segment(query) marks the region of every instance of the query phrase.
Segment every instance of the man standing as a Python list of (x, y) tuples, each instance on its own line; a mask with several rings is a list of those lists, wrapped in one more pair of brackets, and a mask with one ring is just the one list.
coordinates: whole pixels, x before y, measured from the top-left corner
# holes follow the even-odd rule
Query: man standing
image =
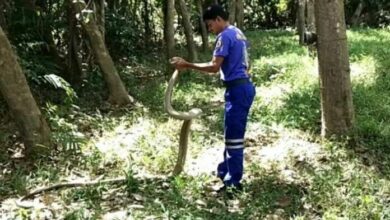
[(212, 61), (208, 63), (191, 63), (179, 57), (175, 57), (170, 60), (177, 70), (192, 69), (208, 73), (208, 75), (212, 75), (220, 71), (221, 78), (226, 88), (225, 95), (225, 115), (224, 122), (225, 142), (224, 161), (218, 165), (218, 177), (224, 182), (224, 186), (219, 191), (225, 191), (229, 188), (238, 191), (242, 189), (241, 181), (243, 174), (243, 169), (244, 137), (247, 121), (247, 117), (255, 95), (255, 88), (250, 80), (248, 71), (249, 67), (247, 48), (248, 44), (245, 35), (236, 27), (229, 24), (228, 18), (228, 14), (220, 5), (212, 5), (204, 11), (203, 19), (207, 25), (209, 31), (217, 35)]

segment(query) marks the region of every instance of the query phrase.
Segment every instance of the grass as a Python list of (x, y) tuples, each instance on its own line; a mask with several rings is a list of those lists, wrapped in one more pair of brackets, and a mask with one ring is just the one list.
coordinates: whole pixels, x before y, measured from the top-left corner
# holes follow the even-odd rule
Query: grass
[[(316, 59), (304, 48), (299, 46), (297, 37), (288, 31), (250, 32), (253, 80), (256, 84), (257, 96), (251, 112), (247, 134), (248, 144), (245, 161), (244, 193), (232, 200), (216, 197), (210, 189), (218, 185), (218, 180), (211, 174), (220, 158), (223, 147), (222, 108), (209, 104), (223, 97), (223, 90), (216, 79), (204, 77), (192, 72), (184, 73), (174, 91), (174, 107), (183, 110), (198, 106), (204, 110), (204, 114), (193, 122), (189, 154), (185, 173), (177, 177), (170, 177), (177, 155), (178, 133), (182, 122), (170, 118), (163, 110), (162, 102), (167, 84), (163, 68), (149, 59), (137, 58), (138, 62), (129, 61), (120, 68), (121, 75), (130, 93), (141, 103), (133, 108), (111, 109), (103, 100), (101, 77), (91, 74), (86, 85), (75, 90), (79, 97), (71, 105), (58, 102), (45, 103), (45, 114), (49, 118), (57, 145), (51, 157), (34, 164), (26, 164), (21, 160), (10, 157), (9, 148), (1, 147), (0, 198), (1, 202), (0, 217), (7, 219), (32, 219), (41, 217), (67, 219), (124, 219), (128, 218), (141, 219), (384, 219), (390, 219), (390, 168), (389, 144), (390, 140), (390, 78), (387, 73), (390, 66), (390, 32), (385, 29), (358, 29), (348, 31), (356, 122), (356, 139), (334, 142), (320, 140), (320, 105)], [(39, 186), (77, 179), (113, 178), (119, 176), (127, 176), (125, 184), (103, 184), (89, 187), (59, 190), (39, 196), (34, 210), (18, 209), (13, 203), (14, 199)], [(0, 139), (11, 146), (17, 146), (3, 119), (0, 125)], [(207, 61), (209, 56), (208, 52), (199, 55)]]

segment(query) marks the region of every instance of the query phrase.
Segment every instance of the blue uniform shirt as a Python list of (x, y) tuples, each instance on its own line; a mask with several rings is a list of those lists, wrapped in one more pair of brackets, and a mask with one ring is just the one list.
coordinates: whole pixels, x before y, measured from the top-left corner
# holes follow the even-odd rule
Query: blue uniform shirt
[(249, 76), (247, 73), (247, 69), (249, 65), (248, 60), (247, 46), (248, 43), (246, 38), (242, 31), (235, 26), (229, 25), (217, 36), (215, 47), (213, 55), (218, 56), (224, 57), (224, 60), (221, 66), (221, 79), (224, 81), (231, 81), (236, 79), (249, 78)]

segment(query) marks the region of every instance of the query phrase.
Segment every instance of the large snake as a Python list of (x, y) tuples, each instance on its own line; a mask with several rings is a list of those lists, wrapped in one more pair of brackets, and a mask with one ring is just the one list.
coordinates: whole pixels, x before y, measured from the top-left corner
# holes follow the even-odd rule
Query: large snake
[(188, 146), (188, 141), (190, 129), (191, 124), (193, 119), (197, 117), (202, 114), (202, 110), (198, 108), (194, 108), (187, 112), (181, 112), (174, 110), (171, 104), (171, 100), (173, 91), (173, 88), (177, 81), (179, 76), (179, 71), (175, 70), (168, 84), (168, 87), (165, 94), (164, 108), (173, 118), (183, 120), (183, 124), (181, 128), (180, 135), (179, 146), (179, 150), (177, 160), (175, 167), (173, 171), (173, 175), (177, 175), (181, 173), (184, 167), (186, 158)]
[[(165, 94), (165, 98), (164, 105), (165, 109), (173, 118), (177, 119), (184, 120), (180, 133), (179, 148), (178, 156), (177, 161), (175, 167), (173, 171), (173, 175), (179, 175), (183, 170), (186, 158), (188, 146), (188, 141), (191, 123), (193, 119), (199, 116), (202, 112), (202, 109), (194, 108), (187, 112), (181, 112), (174, 110), (171, 104), (171, 99), (174, 85), (176, 84), (179, 75), (179, 71), (175, 70), (169, 82), (168, 87)], [(35, 206), (32, 204), (26, 203), (23, 201), (34, 196), (44, 192), (61, 188), (85, 186), (98, 184), (105, 183), (121, 183), (126, 181), (126, 177), (120, 177), (115, 179), (101, 180), (99, 179), (91, 181), (79, 181), (62, 183), (58, 183), (54, 185), (38, 189), (31, 192), (16, 201), (16, 205), (23, 208), (32, 208)]]

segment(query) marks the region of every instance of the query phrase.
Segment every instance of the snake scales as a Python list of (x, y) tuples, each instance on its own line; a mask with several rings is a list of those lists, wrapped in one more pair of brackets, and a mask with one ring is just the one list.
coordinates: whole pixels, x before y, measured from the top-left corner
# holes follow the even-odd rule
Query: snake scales
[(173, 118), (183, 120), (183, 122), (180, 133), (179, 150), (177, 160), (175, 167), (173, 171), (173, 175), (177, 175), (181, 173), (184, 167), (185, 162), (187, 153), (190, 128), (193, 119), (197, 117), (202, 114), (202, 110), (197, 108), (192, 109), (187, 112), (181, 112), (177, 111), (172, 107), (171, 103), (173, 88), (177, 81), (179, 77), (179, 71), (175, 70), (170, 79), (165, 95), (164, 107), (168, 114), (172, 116)]

